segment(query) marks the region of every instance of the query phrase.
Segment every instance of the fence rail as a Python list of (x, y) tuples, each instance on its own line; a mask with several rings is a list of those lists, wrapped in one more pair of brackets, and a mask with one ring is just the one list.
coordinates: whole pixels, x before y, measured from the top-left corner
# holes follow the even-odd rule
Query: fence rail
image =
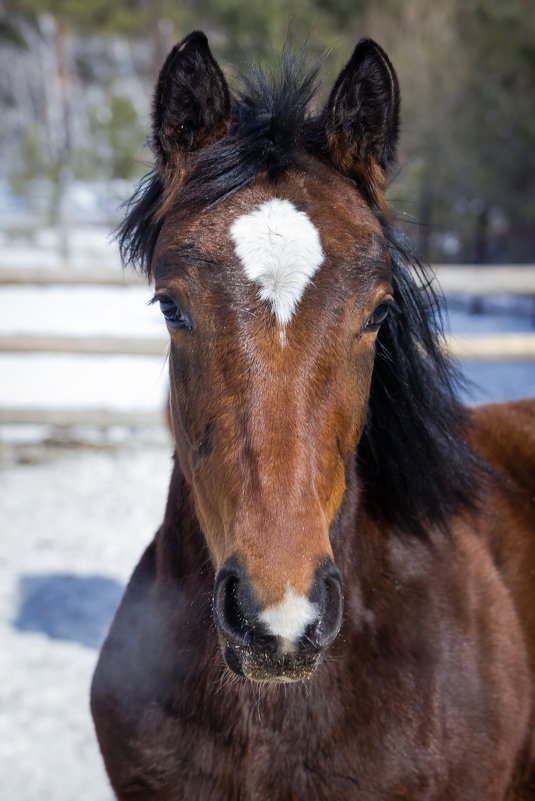
[[(0, 353), (92, 354), (105, 356), (120, 355), (135, 355), (164, 357), (168, 349), (168, 339), (159, 337), (143, 337), (7, 334), (0, 336)], [(464, 293), (476, 297), (498, 294), (509, 294), (535, 297), (535, 265), (487, 266), (465, 265), (436, 265), (434, 270), (438, 283), (446, 294)], [(164, 419), (163, 411), (127, 410), (115, 410), (107, 408), (11, 408), (5, 405), (0, 407), (0, 424), (45, 424), (64, 427), (86, 425), (104, 427), (116, 425), (136, 426), (161, 425)], [(37, 268), (6, 269), (0, 263), (0, 285), (27, 286), (44, 285), (123, 287), (140, 286), (147, 283), (144, 278), (130, 271), (106, 270), (98, 266), (94, 270)], [(462, 336), (453, 334), (444, 341), (445, 348), (458, 359), (485, 361), (535, 361), (535, 332)]]
[(164, 409), (157, 411), (135, 409), (131, 410), (117, 410), (106, 408), (89, 408), (16, 407), (0, 406), (0, 425), (14, 424), (21, 425), (49, 425), (61, 428), (67, 428), (83, 426), (93, 426), (107, 428), (111, 426), (126, 426), (130, 427), (147, 426), (161, 426), (165, 424), (165, 418)]
[(459, 335), (450, 335), (446, 340), (446, 348), (455, 358), (465, 361), (528, 361), (535, 360), (535, 332), (515, 333), (504, 332), (506, 333), (463, 336)]
[[(478, 297), (499, 294), (527, 295), (535, 297), (535, 264), (523, 265), (433, 265), (432, 270), (438, 283), (446, 294), (463, 293)], [(93, 269), (36, 268), (29, 266), (16, 269), (4, 267), (0, 263), (0, 285), (10, 285), (25, 286), (31, 285), (100, 286), (139, 286), (147, 283), (145, 278), (131, 270), (105, 269), (100, 266)]]
[(156, 337), (139, 337), (55, 335), (26, 335), (10, 334), (0, 336), (0, 353), (56, 353), (106, 355), (166, 356), (168, 348), (168, 339)]
[[(0, 335), (0, 353), (61, 353), (72, 354), (157, 356), (164, 357), (168, 350), (168, 338), (151, 337), (78, 336), (60, 335)], [(508, 360), (523, 361), (535, 360), (535, 333), (508, 333), (463, 336), (453, 335), (447, 337), (444, 344), (446, 349), (456, 358), (464, 360), (477, 360), (487, 361)]]
[(528, 264), (522, 265), (435, 265), (431, 268), (444, 294), (467, 294), (472, 296), (483, 297), (491, 295), (512, 295), (535, 296), (535, 265)]
[(4, 268), (0, 267), (0, 285), (27, 286), (49, 286), (53, 285), (74, 286), (120, 286), (125, 287), (147, 285), (147, 279), (132, 270), (110, 269), (104, 269), (100, 266), (93, 269), (73, 269), (42, 267), (21, 267), (20, 269)]

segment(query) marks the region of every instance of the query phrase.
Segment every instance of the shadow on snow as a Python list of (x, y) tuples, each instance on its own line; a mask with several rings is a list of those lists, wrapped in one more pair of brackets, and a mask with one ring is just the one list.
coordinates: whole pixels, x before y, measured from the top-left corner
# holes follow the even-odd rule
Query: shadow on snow
[(68, 574), (46, 574), (42, 575), (21, 576), (19, 588), (19, 612), (13, 624), (15, 628), (22, 632), (37, 632), (46, 634), (50, 638), (76, 642), (91, 648), (99, 648), (102, 643), (124, 590), (123, 585), (112, 579), (102, 576), (80, 576)]

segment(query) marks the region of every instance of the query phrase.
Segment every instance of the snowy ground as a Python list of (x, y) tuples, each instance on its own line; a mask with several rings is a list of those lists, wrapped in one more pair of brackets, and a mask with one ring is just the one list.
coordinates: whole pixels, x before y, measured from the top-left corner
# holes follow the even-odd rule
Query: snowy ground
[[(170, 446), (165, 429), (83, 429), (67, 432), (48, 427), (0, 427), (0, 740), (0, 797), (1, 801), (109, 801), (112, 797), (94, 735), (88, 707), (89, 687), (99, 648), (129, 575), (162, 518), (170, 470)], [(59, 355), (0, 355), (0, 406), (39, 406), (152, 410), (163, 411), (166, 394), (165, 345), (161, 357), (103, 357)], [(29, 333), (109, 334), (135, 336), (167, 335), (157, 309), (146, 306), (152, 292), (144, 286), (105, 289), (17, 288), (5, 287), (0, 290), (0, 334)], [(36, 233), (36, 242), (0, 242), (4, 247), (0, 267), (55, 266), (53, 232)], [(88, 266), (121, 270), (106, 239), (90, 230), (78, 234), (76, 252), (84, 255), (72, 268)]]
[[(0, 427), (0, 638), (3, 645), (0, 655), (0, 801), (112, 801), (95, 740), (88, 710), (89, 685), (99, 647), (129, 575), (161, 519), (170, 470), (170, 447), (165, 429), (81, 430), (67, 434), (55, 429)], [(0, 355), (0, 405), (163, 410), (166, 393), (165, 346), (160, 357), (120, 357)], [(0, 333), (103, 333), (133, 336), (166, 334), (158, 310), (146, 305), (151, 293), (148, 288), (73, 289), (20, 287), (0, 289)], [(498, 400), (535, 394), (535, 363), (467, 364), (468, 375), (480, 385), (472, 391), (472, 401)], [(534, 330), (532, 301), (519, 302), (503, 299), (487, 303), (484, 316), (470, 316), (461, 302), (453, 309), (450, 326), (457, 332)], [(89, 258), (110, 265), (110, 254), (104, 241), (95, 246), (95, 234), (88, 232)], [(11, 247), (10, 265), (27, 264), (28, 247)], [(34, 251), (46, 267), (49, 252), (45, 231)]]
[(133, 443), (113, 451), (55, 451), (55, 458), (34, 464), (18, 464), (0, 472), (1, 497), (0, 512), (0, 740), (0, 799), (7, 801), (107, 801), (112, 799), (94, 736), (88, 706), (89, 686), (99, 647), (130, 573), (161, 519), (170, 469), (169, 447), (162, 432), (159, 444)]

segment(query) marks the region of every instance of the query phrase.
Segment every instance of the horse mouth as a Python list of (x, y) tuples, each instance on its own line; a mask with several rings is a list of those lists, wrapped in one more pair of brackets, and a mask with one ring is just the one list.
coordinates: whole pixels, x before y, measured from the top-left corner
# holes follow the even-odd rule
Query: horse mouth
[(309, 679), (315, 672), (321, 660), (321, 655), (319, 651), (313, 655), (307, 654), (263, 651), (244, 646), (239, 646), (225, 642), (222, 649), (225, 663), (230, 670), (240, 676), (254, 682), (293, 683)]

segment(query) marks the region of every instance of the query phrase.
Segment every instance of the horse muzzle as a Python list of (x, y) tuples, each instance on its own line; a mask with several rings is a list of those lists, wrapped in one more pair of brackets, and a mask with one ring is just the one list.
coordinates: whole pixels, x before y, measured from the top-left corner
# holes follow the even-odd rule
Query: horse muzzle
[(343, 605), (341, 577), (333, 562), (325, 562), (317, 568), (309, 596), (305, 598), (288, 588), (282, 602), (263, 608), (258, 602), (246, 572), (237, 560), (229, 560), (218, 573), (215, 584), (213, 603), (214, 615), (224, 660), (232, 671), (253, 681), (294, 682), (309, 678), (321, 662), (324, 652), (337, 636), (341, 626)]

